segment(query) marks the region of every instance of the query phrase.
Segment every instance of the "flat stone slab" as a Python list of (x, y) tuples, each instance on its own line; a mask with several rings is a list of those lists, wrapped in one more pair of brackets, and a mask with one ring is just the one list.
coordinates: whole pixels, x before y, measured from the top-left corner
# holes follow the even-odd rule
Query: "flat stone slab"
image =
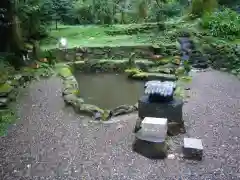
[(202, 141), (201, 139), (191, 138), (184, 138), (184, 143), (183, 152), (185, 157), (187, 158), (201, 160), (203, 155), (203, 148)]

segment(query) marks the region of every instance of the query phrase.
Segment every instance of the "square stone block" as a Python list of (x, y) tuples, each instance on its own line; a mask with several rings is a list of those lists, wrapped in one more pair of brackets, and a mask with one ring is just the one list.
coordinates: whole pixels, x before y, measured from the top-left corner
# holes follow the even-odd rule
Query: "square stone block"
[(201, 139), (191, 138), (184, 138), (184, 142), (183, 153), (186, 158), (201, 160), (203, 155), (203, 146), (202, 141)]
[(182, 113), (183, 101), (180, 99), (174, 98), (172, 101), (168, 102), (150, 102), (149, 100), (149, 96), (145, 95), (146, 96), (142, 96), (139, 100), (138, 107), (138, 114), (140, 118), (150, 117), (163, 118), (167, 118), (169, 122), (172, 122), (183, 123), (182, 117)]
[(145, 117), (143, 120), (141, 125), (143, 133), (147, 135), (159, 137), (164, 138), (166, 136), (167, 130), (167, 119), (165, 118), (159, 118), (149, 117)]

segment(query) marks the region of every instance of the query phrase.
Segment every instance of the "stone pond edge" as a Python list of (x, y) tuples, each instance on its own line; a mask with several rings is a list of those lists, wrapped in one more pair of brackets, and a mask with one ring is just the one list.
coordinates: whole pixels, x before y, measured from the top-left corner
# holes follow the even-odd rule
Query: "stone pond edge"
[(69, 65), (65, 64), (61, 64), (60, 66), (56, 66), (56, 71), (63, 81), (63, 86), (62, 95), (64, 100), (66, 104), (72, 106), (76, 113), (88, 115), (89, 116), (96, 120), (101, 120), (102, 122), (107, 121), (111, 121), (110, 118), (115, 117), (121, 115), (128, 114), (137, 111), (137, 104), (135, 105), (122, 105), (110, 110), (101, 109), (101, 108), (95, 105), (89, 104), (84, 103), (84, 99), (80, 97), (80, 93), (77, 81), (72, 73), (71, 68)]

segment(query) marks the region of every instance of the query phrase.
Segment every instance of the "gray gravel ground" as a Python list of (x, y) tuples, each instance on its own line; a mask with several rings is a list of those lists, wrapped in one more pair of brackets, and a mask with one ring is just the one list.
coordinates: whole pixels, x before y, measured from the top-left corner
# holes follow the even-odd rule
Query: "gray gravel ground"
[[(61, 97), (61, 81), (57, 78), (53, 78), (33, 83), (26, 90), (19, 99), (19, 113), (20, 119), (16, 125), (11, 128), (8, 135), (0, 139), (0, 172), (1, 180), (17, 180), (34, 179), (43, 180), (47, 179), (52, 180), (69, 180), (73, 179), (86, 180), (162, 180), (166, 179), (171, 180), (236, 180), (240, 179), (240, 92), (240, 81), (234, 77), (224, 73), (213, 71), (197, 73), (191, 86), (191, 97), (188, 102), (184, 107), (184, 118), (187, 129), (187, 133), (171, 139), (171, 149), (169, 153), (175, 153), (175, 158), (162, 160), (150, 160), (136, 153), (132, 152), (132, 143), (134, 140), (134, 136), (132, 132), (137, 115), (133, 114), (117, 118), (120, 122), (109, 124), (101, 124), (91, 123), (86, 117), (82, 117), (74, 113), (71, 108), (66, 108)], [(184, 136), (191, 137), (198, 137), (203, 139), (204, 147), (204, 159), (200, 162), (196, 162), (183, 159), (181, 155), (181, 147)]]

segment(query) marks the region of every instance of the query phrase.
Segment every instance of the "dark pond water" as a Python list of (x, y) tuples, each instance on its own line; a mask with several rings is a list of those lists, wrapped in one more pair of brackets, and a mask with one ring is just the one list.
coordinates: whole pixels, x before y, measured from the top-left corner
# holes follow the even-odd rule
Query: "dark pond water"
[(143, 94), (144, 90), (144, 82), (138, 81), (134, 81), (127, 79), (126, 75), (122, 74), (117, 75), (115, 74), (87, 74), (79, 73), (75, 72), (75, 76), (78, 82), (81, 96), (83, 97), (86, 103), (97, 105), (102, 108), (110, 109), (116, 107), (120, 105), (127, 104), (134, 105), (138, 101), (139, 97)]

